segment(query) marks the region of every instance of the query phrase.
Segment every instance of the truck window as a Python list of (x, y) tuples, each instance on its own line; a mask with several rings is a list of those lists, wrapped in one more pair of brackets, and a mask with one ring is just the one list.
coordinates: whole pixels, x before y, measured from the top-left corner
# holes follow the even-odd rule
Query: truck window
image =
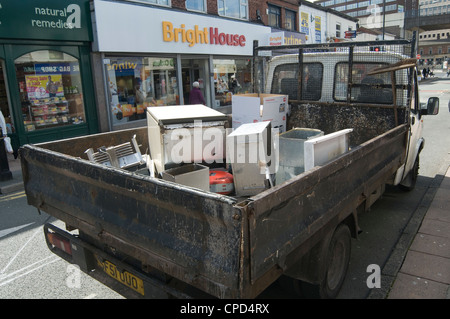
[[(393, 104), (393, 96), (391, 88), (391, 84), (390, 73), (385, 73), (374, 75), (368, 75), (369, 70), (388, 65), (384, 63), (363, 63), (353, 62), (352, 80), (353, 84), (351, 94), (351, 102), (382, 104)], [(336, 64), (333, 96), (336, 101), (347, 101), (347, 96), (348, 77), (349, 72), (348, 63), (345, 62)]]
[(321, 96), (322, 87), (323, 69), (323, 65), (319, 63), (312, 63), (303, 65), (302, 98), (304, 100), (313, 100), (315, 101), (320, 100)]
[(418, 100), (419, 102), (418, 93), (418, 87), (416, 71), (415, 69), (413, 76), (413, 84), (411, 87), (411, 103), (410, 108), (412, 112), (412, 113), (416, 114), (419, 110), (419, 105)]
[[(282, 64), (276, 67), (274, 71), (271, 89), (271, 93), (278, 94), (285, 94), (289, 96), (289, 99), (298, 100), (298, 80), (297, 63), (290, 63), (288, 64)], [(320, 63), (304, 63), (303, 65), (302, 100), (312, 100), (316, 101), (321, 99), (323, 72), (323, 65)]]

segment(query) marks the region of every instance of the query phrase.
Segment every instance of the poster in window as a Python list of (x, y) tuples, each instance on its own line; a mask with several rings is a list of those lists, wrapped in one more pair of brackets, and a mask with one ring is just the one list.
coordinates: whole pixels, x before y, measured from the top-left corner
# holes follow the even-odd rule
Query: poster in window
[(64, 92), (62, 84), (62, 74), (54, 74), (50, 75), (25, 75), (28, 99), (40, 99), (54, 97), (59, 97), (64, 96)]
[(315, 39), (316, 43), (321, 43), (321, 17), (319, 16), (315, 16)]
[(307, 35), (309, 35), (309, 14), (305, 12), (301, 12), (300, 30), (300, 32), (302, 32), (306, 34)]

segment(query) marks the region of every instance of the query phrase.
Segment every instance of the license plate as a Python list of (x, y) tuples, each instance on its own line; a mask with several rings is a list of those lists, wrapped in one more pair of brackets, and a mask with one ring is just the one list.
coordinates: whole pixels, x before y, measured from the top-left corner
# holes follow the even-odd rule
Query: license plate
[(97, 258), (97, 262), (99, 266), (103, 269), (103, 271), (111, 277), (144, 296), (144, 288), (143, 281), (139, 278), (127, 271), (120, 272), (114, 264), (106, 260), (102, 261), (98, 256)]

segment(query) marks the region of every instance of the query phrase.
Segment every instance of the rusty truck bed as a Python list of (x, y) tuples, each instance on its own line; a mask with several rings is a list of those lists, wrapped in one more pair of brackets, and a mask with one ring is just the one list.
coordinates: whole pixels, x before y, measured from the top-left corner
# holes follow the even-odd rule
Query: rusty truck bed
[[(325, 132), (350, 127), (355, 129), (356, 143), (349, 152), (323, 166), (316, 167), (253, 197), (242, 199), (216, 194), (91, 162), (81, 157), (86, 149), (128, 142), (135, 133), (143, 154), (148, 149), (147, 129), (143, 128), (105, 133), (35, 145), (25, 145), (20, 149), (25, 189), (29, 204), (59, 219), (95, 240), (99, 247), (107, 245), (125, 253), (138, 261), (141, 269), (155, 269), (218, 298), (245, 298), (256, 297), (313, 246), (329, 228), (334, 227), (367, 201), (372, 194), (391, 177), (404, 161), (408, 128), (407, 124), (394, 125), (386, 119), (386, 110), (381, 109), (379, 113), (371, 110), (368, 114), (374, 117), (373, 128), (351, 126), (352, 119), (346, 114), (332, 122), (333, 127), (321, 127)], [(319, 117), (317, 123), (302, 122), (311, 106), (294, 106), (290, 127), (321, 125)], [(353, 116), (360, 118), (362, 110)]]

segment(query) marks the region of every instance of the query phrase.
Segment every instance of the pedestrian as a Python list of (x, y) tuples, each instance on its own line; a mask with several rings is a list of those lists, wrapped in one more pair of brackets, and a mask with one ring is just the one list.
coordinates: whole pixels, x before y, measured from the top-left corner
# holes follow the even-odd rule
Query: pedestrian
[(239, 90), (240, 85), (235, 76), (236, 75), (232, 75), (231, 78), (230, 88), (232, 93), (235, 94), (239, 93), (238, 92), (238, 88)]
[(193, 87), (191, 91), (190, 92), (189, 100), (189, 104), (201, 104), (206, 105), (206, 103), (202, 93), (200, 89), (199, 88), (199, 82), (195, 81), (193, 84)]
[[(0, 111), (0, 138), (3, 138), (5, 146), (6, 151), (9, 153), (13, 153), (14, 151), (11, 145), (11, 142), (10, 137), (7, 136), (7, 130), (6, 123), (5, 119), (1, 110)], [(15, 158), (17, 157), (16, 155)]]
[(428, 77), (427, 76), (426, 69), (425, 67), (422, 71), (423, 77), (424, 78)]

